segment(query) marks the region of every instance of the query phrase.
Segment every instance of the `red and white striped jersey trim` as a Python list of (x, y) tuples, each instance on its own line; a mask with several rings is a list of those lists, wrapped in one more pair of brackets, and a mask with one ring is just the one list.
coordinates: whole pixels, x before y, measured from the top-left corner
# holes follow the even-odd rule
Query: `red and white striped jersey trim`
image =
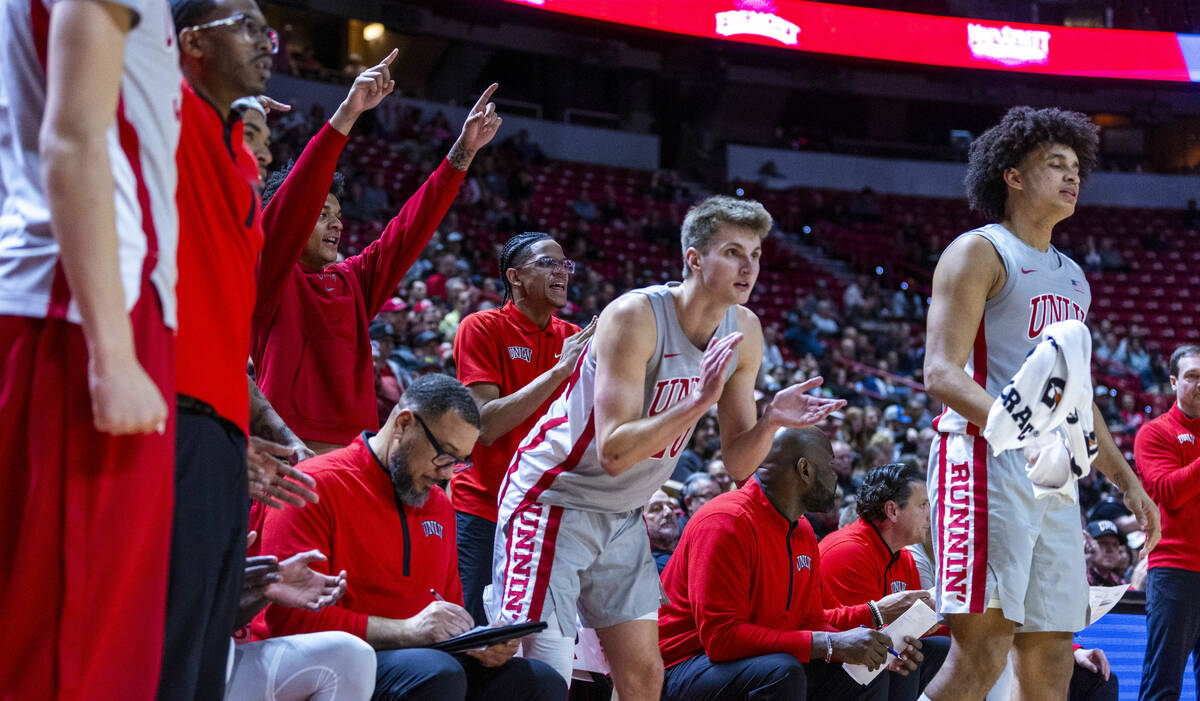
[[(164, 321), (170, 328), (176, 325), (175, 283), (178, 219), (175, 201), (176, 178), (175, 155), (180, 126), (180, 76), (177, 47), (169, 7), (163, 0), (114, 0), (134, 10), (137, 20), (126, 41), (118, 107), (105, 139), (113, 177), (119, 266), (127, 311), (137, 303), (144, 280), (150, 280), (160, 297)], [(46, 59), (51, 2), (47, 0), (2, 0), (4, 17), (0, 25), (0, 253), (0, 314), (81, 321), (77, 305), (72, 299), (59, 260), (59, 248), (53, 234), (40, 161), (38, 136), (46, 101)]]

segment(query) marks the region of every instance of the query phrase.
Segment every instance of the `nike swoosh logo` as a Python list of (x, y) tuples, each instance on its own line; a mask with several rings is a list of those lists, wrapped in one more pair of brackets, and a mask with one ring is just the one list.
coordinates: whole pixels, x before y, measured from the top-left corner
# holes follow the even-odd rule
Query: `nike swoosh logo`
[(1027, 274), (1031, 273), (1036, 272), (1036, 269), (1026, 269), (1022, 267), (1021, 270), (1022, 274)]
[(671, 353), (669, 354), (664, 354), (663, 357), (664, 359), (669, 358), (675, 357), (681, 354), (677, 353)]
[(557, 353), (553, 356), (556, 358), (559, 358), (561, 355), (561, 353)]

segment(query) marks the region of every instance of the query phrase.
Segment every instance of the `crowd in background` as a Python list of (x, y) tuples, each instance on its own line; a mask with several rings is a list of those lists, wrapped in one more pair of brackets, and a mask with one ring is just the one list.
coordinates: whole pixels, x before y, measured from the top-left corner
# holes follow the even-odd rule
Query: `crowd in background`
[[(942, 407), (922, 391), (923, 337), (927, 299), (911, 280), (892, 286), (880, 275), (858, 274), (839, 290), (820, 280), (777, 320), (764, 324), (764, 356), (755, 396), (763, 404), (778, 390), (815, 375), (825, 377), (822, 394), (847, 399), (850, 405), (824, 426), (834, 444), (839, 481), (837, 505), (830, 512), (807, 515), (819, 539), (853, 517), (856, 492), (863, 476), (874, 466), (901, 461), (925, 471), (933, 436), (932, 422)], [(542, 227), (533, 205), (533, 167), (548, 160), (537, 145), (522, 131), (478, 157), (452, 209), (391, 300), (371, 324), (380, 422), (384, 421), (407, 384), (426, 373), (455, 374), (452, 347), (459, 321), (469, 313), (502, 305), (503, 288), (494, 263), (498, 253), (467, 239), (459, 222), (481, 220), (505, 236)], [(667, 217), (654, 207), (642, 218), (627, 217), (609, 187), (606, 197), (594, 202), (585, 191), (569, 203), (575, 222), (547, 229), (577, 266), (561, 316), (583, 326), (622, 291), (662, 281), (626, 260), (611, 280), (587, 263), (602, 253), (590, 233), (592, 224), (633, 228), (640, 236), (678, 246), (678, 227), (692, 194), (674, 172), (654, 172), (641, 195), (652, 201), (672, 203)], [(688, 516), (713, 495), (736, 487), (722, 465), (715, 413), (701, 421), (671, 480), (647, 507), (654, 550), (664, 564)], [(1089, 576), (1095, 583), (1130, 580), (1138, 563), (1142, 536), (1114, 486), (1095, 470), (1080, 483), (1081, 522), (1113, 521), (1119, 532), (1086, 537)], [(454, 138), (443, 115), (402, 106), (382, 107), (376, 120), (360, 125), (369, 136), (400, 143), (419, 174), (428, 171)], [(1121, 339), (1105, 319), (1095, 329), (1094, 359), (1101, 374), (1139, 378), (1143, 389), (1170, 392), (1165, 358), (1146, 349), (1140, 329)], [(402, 201), (385, 184), (382, 174), (346, 168), (345, 217), (366, 222), (388, 219)], [(1135, 395), (1099, 386), (1095, 398), (1114, 435), (1131, 437), (1149, 417)], [(325, 114), (316, 106), (307, 115), (287, 115), (273, 124), (275, 163), (295, 157)], [(828, 220), (846, 226), (878, 217), (878, 206), (869, 190), (856, 194), (847, 205), (826, 205), (818, 196), (805, 216), (817, 226)], [(931, 267), (943, 243), (909, 216), (896, 236), (914, 262)], [(1102, 239), (1098, 255), (1090, 238), (1080, 263), (1090, 270), (1120, 269), (1120, 256)], [(786, 229), (800, 221), (794, 212), (778, 221)], [(673, 515), (661, 521), (655, 513)]]

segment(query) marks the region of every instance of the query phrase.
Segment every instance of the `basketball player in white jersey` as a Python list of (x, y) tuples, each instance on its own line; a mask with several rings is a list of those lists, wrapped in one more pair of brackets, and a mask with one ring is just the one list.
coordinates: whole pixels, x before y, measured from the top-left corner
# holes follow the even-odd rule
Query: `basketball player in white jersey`
[(758, 202), (717, 195), (690, 209), (683, 222), (684, 281), (632, 291), (619, 297), (601, 314), (594, 338), (577, 363), (566, 388), (520, 446), (501, 487), (490, 613), (504, 622), (547, 620), (548, 631), (526, 640), (525, 654), (549, 663), (570, 678), (577, 618), (596, 631), (607, 658), (618, 694), (623, 701), (659, 699), (663, 673), (657, 642), (657, 616), (661, 590), (640, 508), (669, 477), (698, 420), (716, 403), (722, 435), (722, 453), (728, 470), (738, 481), (748, 478), (768, 452), (776, 428), (815, 425), (846, 402), (806, 394), (822, 382), (817, 377), (779, 393), (758, 419), (752, 392), (762, 356), (762, 332), (757, 316), (745, 308), (760, 269), (761, 243), (772, 227), (772, 218)]
[[(930, 455), (929, 486), (937, 563), (937, 604), (951, 628), (952, 645), (947, 660), (921, 699), (976, 701), (987, 693), (1004, 669), (1012, 648), (1018, 700), (1066, 699), (1073, 665), (1072, 633), (1085, 627), (1088, 602), (1078, 504), (1034, 497), (1020, 449), (994, 456), (981, 434), (994, 398), (1018, 370), (1048, 324), (1066, 319), (1084, 320), (1090, 303), (1090, 289), (1079, 266), (1051, 245), (1052, 228), (1074, 212), (1081, 182), (1097, 162), (1097, 128), (1081, 113), (1017, 107), (971, 145), (966, 184), (971, 207), (995, 222), (962, 235), (948, 246), (935, 269), (928, 320), (925, 374), (927, 391), (948, 406), (933, 424), (939, 433)], [(1093, 464), (1123, 491), (1126, 504), (1147, 534), (1147, 548), (1152, 548), (1160, 536), (1158, 512), (1114, 442), (1098, 410), (1094, 410), (1099, 452)]]

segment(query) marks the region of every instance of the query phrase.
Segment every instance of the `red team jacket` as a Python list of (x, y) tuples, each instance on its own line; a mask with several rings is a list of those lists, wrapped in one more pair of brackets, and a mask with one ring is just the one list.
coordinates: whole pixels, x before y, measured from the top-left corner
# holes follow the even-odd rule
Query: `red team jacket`
[(303, 468), (315, 480), (320, 502), (301, 508), (267, 509), (260, 538), (261, 552), (277, 554), (282, 558), (311, 549), (319, 549), (329, 560), (311, 564), (312, 569), (324, 573), (349, 572), (347, 594), (336, 604), (316, 612), (270, 604), (252, 622), (252, 637), (256, 640), (287, 635), (337, 629), (365, 638), (369, 615), (400, 619), (413, 617), (434, 600), (431, 588), (452, 603), (462, 604), (462, 590), (459, 578), (454, 514), (444, 490), (434, 486), (424, 507), (402, 506), (395, 500), (391, 478), (366, 442), (368, 434), (363, 433), (347, 447), (304, 461)]
[(1143, 425), (1135, 437), (1135, 462), (1144, 487), (1160, 508), (1162, 523), (1162, 540), (1149, 557), (1149, 567), (1172, 567), (1200, 573), (1200, 546), (1196, 541), (1196, 534), (1200, 532), (1200, 505), (1197, 501), (1200, 489), (1200, 418), (1188, 418), (1175, 403), (1167, 412)]
[(246, 375), (246, 358), (250, 343), (250, 318), (256, 291), (254, 271), (263, 243), (260, 199), (253, 184), (257, 178), (257, 164), (243, 142), (241, 119), (225, 123), (215, 109), (184, 81), (182, 88), (182, 128), (177, 152), (178, 186), (176, 197), (179, 215), (178, 281), (177, 392), (207, 402), (218, 414), (248, 434), (249, 402)]
[[(501, 397), (513, 394), (554, 366), (562, 350), (564, 339), (579, 331), (579, 326), (552, 316), (545, 330), (541, 329), (512, 303), (508, 302), (503, 307), (474, 313), (462, 318), (454, 343), (454, 356), (459, 381), (466, 386), (476, 383), (499, 384)], [(519, 444), (547, 411), (562, 389), (561, 384), (526, 420), (488, 446), (478, 443), (472, 452), (473, 468), (454, 475), (452, 492), (455, 509), (495, 522), (497, 518), (497, 501), (500, 485)]]
[[(812, 632), (840, 630), (873, 623), (866, 604), (826, 611), (822, 604), (825, 598), (819, 570), (820, 554), (814, 532), (804, 517), (790, 523), (769, 501), (756, 477), (734, 492), (723, 494), (706, 503), (690, 520), (661, 578), (669, 603), (659, 611), (659, 647), (667, 667), (699, 654), (707, 654), (713, 663), (779, 652), (789, 653), (802, 662), (810, 661)], [(824, 651), (812, 656), (821, 659)]]
[(893, 554), (875, 528), (860, 518), (845, 527), (828, 535), (819, 545), (822, 558), (821, 576), (825, 587), (826, 605), (832, 607), (847, 604), (865, 603), (900, 591), (921, 589), (920, 576), (911, 552), (904, 548)]
[[(286, 424), (302, 439), (342, 444), (349, 444), (361, 430), (378, 428), (373, 367), (368, 325), (429, 241), (453, 201), (465, 174), (444, 161), (387, 225), (380, 238), (367, 246), (361, 253), (317, 271), (296, 262), (282, 278), (273, 308), (259, 308), (254, 314), (252, 357), (256, 368), (258, 385)], [(325, 198), (323, 193), (314, 199), (318, 214)], [(330, 179), (324, 177), (319, 186), (327, 193)], [(317, 217), (302, 232), (307, 238)]]

